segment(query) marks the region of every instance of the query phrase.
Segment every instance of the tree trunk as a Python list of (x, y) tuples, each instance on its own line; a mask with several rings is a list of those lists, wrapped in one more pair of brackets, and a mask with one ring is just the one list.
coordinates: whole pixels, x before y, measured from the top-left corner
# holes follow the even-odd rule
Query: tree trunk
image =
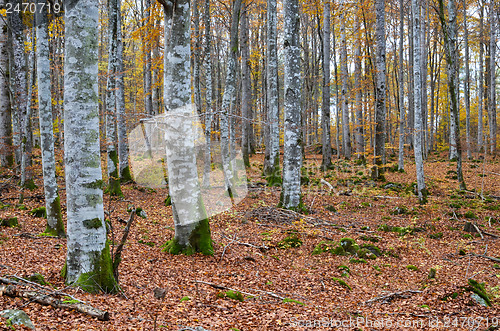
[(385, 133), (386, 129), (385, 125), (386, 109), (385, 99), (386, 93), (386, 54), (385, 31), (385, 0), (376, 0), (375, 4), (376, 16), (376, 41), (377, 45), (376, 68), (376, 88), (375, 133), (374, 166), (372, 174), (372, 179), (383, 179), (383, 165), (385, 150)]
[(205, 113), (205, 142), (206, 146), (205, 151), (203, 185), (206, 188), (210, 187), (211, 154), (211, 138), (213, 114), (215, 112), (214, 105), (214, 101), (212, 98), (213, 83), (212, 68), (211, 34), (210, 23), (210, 0), (205, 0), (204, 25), (205, 23), (205, 57), (206, 93), (205, 102), (206, 106)]
[(325, 170), (329, 169), (332, 165), (331, 157), (332, 156), (330, 125), (330, 51), (330, 0), (325, 0), (323, 12), (323, 75), (322, 98), (322, 114), (321, 118), (322, 130), (322, 169)]
[[(11, 102), (10, 97), (9, 53), (8, 50), (8, 32), (7, 23), (3, 18), (0, 22), (0, 86), (2, 86), (0, 93), (0, 166), (5, 167), (12, 167), (14, 163), (13, 145), (12, 136)], [(6, 1), (4, 0), (0, 0), (0, 9), (5, 9)]]
[(194, 42), (193, 49), (194, 47), (193, 58), (193, 85), (195, 106), (198, 114), (201, 114), (201, 96), (200, 73), (201, 61), (200, 28), (199, 5), (199, 0), (193, 0), (193, 17), (194, 33), (193, 38)]
[[(148, 37), (144, 36), (143, 43), (145, 68), (144, 73), (144, 91), (145, 113), (149, 115), (155, 115), (153, 112), (152, 85), (152, 76), (151, 69), (152, 71), (151, 54), (151, 44)], [(152, 7), (151, 0), (145, 0), (145, 13), (144, 24), (146, 27), (146, 31), (148, 31), (151, 25), (152, 17), (151, 18)]]
[(172, 210), (175, 227), (175, 236), (167, 245), (165, 250), (173, 254), (191, 254), (197, 252), (207, 255), (213, 255), (213, 250), (208, 219), (204, 206), (198, 181), (198, 174), (196, 160), (194, 126), (192, 118), (196, 113), (191, 104), (190, 57), (191, 53), (190, 44), (190, 0), (178, 0), (175, 7), (168, 6), (170, 3), (164, 3), (166, 30), (165, 35), (170, 34), (165, 46), (164, 65), (164, 100), (168, 111), (165, 115), (165, 128), (166, 155), (169, 178), (169, 192), (172, 200)]
[(299, 5), (298, 0), (285, 0), (284, 5), (284, 104), (284, 110), (285, 120), (283, 176), (282, 192), (280, 199), (280, 206), (289, 209), (301, 210), (303, 207), (301, 199), (300, 172), (302, 161), (301, 138), (300, 128), (301, 122), (301, 108), (300, 104), (301, 96), (300, 89), (301, 85), (300, 78), (301, 67), (300, 60), (300, 52), (299, 33), (300, 29), (299, 20)]
[(355, 62), (354, 76), (355, 84), (355, 91), (356, 95), (355, 99), (356, 115), (355, 125), (356, 129), (355, 131), (356, 137), (356, 148), (357, 158), (361, 160), (365, 159), (364, 133), (363, 114), (362, 98), (361, 75), (362, 71), (361, 60), (361, 38), (360, 25), (359, 14), (360, 8), (358, 8), (358, 14), (355, 19), (356, 38), (356, 42), (354, 58)]
[[(64, 225), (62, 218), (61, 209), (56, 178), (53, 133), (52, 109), (50, 69), (48, 29), (49, 23), (47, 12), (46, 10), (36, 12), (36, 48), (38, 87), (38, 101), (41, 147), (45, 200), (47, 220), (47, 225), (45, 233), (56, 236), (65, 236)], [(47, 4), (46, 0), (40, 0), (39, 4)]]
[(351, 144), (350, 133), (349, 116), (348, 101), (347, 92), (348, 84), (347, 59), (347, 55), (346, 26), (345, 12), (346, 10), (345, 0), (343, 0), (343, 6), (341, 10), (340, 18), (341, 22), (341, 51), (340, 55), (341, 69), (341, 94), (342, 102), (341, 100), (342, 116), (342, 127), (343, 135), (342, 139), (343, 143), (343, 154), (346, 159), (351, 159)]
[(67, 253), (66, 264), (62, 272), (67, 284), (73, 284), (91, 292), (116, 292), (118, 288), (113, 273), (109, 249), (106, 239), (106, 230), (104, 218), (102, 182), (99, 141), (98, 70), (98, 4), (92, 0), (82, 0), (65, 4), (65, 34), (67, 38), (65, 53), (64, 91), (65, 131), (65, 163), (67, 206)]
[(242, 153), (245, 167), (249, 168), (250, 166), (249, 156), (250, 150), (250, 118), (252, 102), (251, 87), (251, 66), (250, 59), (248, 23), (248, 13), (249, 7), (247, 7), (242, 11), (241, 26), (241, 67), (242, 101), (241, 105), (242, 121)]
[(414, 101), (414, 120), (415, 124), (414, 131), (414, 151), (416, 167), (417, 183), (417, 192), (419, 201), (422, 205), (427, 202), (427, 192), (425, 184), (423, 161), (423, 150), (422, 141), (423, 127), (421, 95), (422, 91), (421, 90), (422, 85), (421, 82), (421, 53), (420, 40), (421, 36), (420, 31), (420, 20), (421, 16), (420, 11), (420, 0), (412, 0), (413, 32), (413, 79)]
[(233, 4), (230, 38), (228, 61), (226, 71), (226, 77), (225, 86), (222, 103), (222, 107), (220, 116), (221, 128), (221, 152), (223, 168), (224, 173), (226, 190), (231, 198), (233, 197), (233, 172), (231, 168), (230, 141), (230, 112), (235, 102), (236, 94), (236, 67), (238, 47), (238, 30), (241, 5), (241, 0), (235, 0)]
[(116, 65), (116, 118), (117, 128), (118, 150), (119, 174), (120, 181), (132, 181), (132, 176), (130, 172), (129, 161), (129, 152), (127, 132), (127, 128), (125, 108), (124, 72), (123, 55), (123, 42), (122, 29), (121, 6), (121, 0), (117, 0), (117, 34)]
[(116, 79), (115, 75), (117, 72), (117, 32), (118, 0), (109, 0), (108, 7), (108, 36), (109, 40), (107, 81), (106, 94), (106, 136), (107, 158), (107, 165), (108, 183), (107, 192), (111, 195), (118, 196), (122, 196), (119, 173), (117, 147), (116, 118)]
[(497, 14), (494, 6), (495, 0), (490, 0), (489, 18), (490, 26), (490, 51), (489, 76), (490, 80), (489, 85), (489, 102), (488, 106), (489, 122), (490, 148), (490, 152), (495, 158), (496, 154), (497, 130), (496, 107), (496, 51), (497, 45), (496, 41), (497, 21)]
[(279, 96), (278, 91), (278, 68), (277, 45), (277, 5), (276, 0), (268, 0), (267, 3), (268, 8), (267, 13), (267, 60), (266, 64), (267, 76), (267, 100), (268, 104), (267, 121), (266, 125), (269, 125), (269, 142), (265, 147), (269, 149), (268, 156), (264, 163), (264, 173), (269, 186), (279, 185), (281, 181), (280, 169), (279, 165), (280, 161), (279, 156), (279, 120), (278, 116), (279, 108), (278, 100)]
[(479, 59), (478, 70), (479, 74), (478, 83), (478, 120), (477, 145), (476, 152), (479, 153), (484, 152), (484, 138), (483, 134), (484, 130), (483, 118), (484, 90), (483, 64), (484, 52), (483, 44), (484, 42), (483, 37), (484, 25), (483, 27), (484, 16), (484, 12), (483, 5), (480, 5), (479, 8), (480, 12), (479, 35)]
[(404, 1), (400, 0), (400, 23), (399, 46), (399, 58), (398, 62), (399, 90), (398, 98), (399, 118), (399, 139), (398, 162), (398, 171), (404, 171), (404, 150), (405, 128), (405, 116), (404, 91), (404, 67), (403, 69), (404, 61), (403, 55), (404, 29)]
[[(470, 159), (472, 158), (471, 150), (470, 127), (470, 79), (469, 56), (469, 44), (468, 39), (467, 16), (467, 7), (466, 0), (463, 0), (464, 22), (464, 37), (465, 55), (464, 61), (465, 69), (464, 92), (465, 105), (466, 113), (466, 140), (467, 158)], [(477, 120), (480, 120), (479, 116)]]

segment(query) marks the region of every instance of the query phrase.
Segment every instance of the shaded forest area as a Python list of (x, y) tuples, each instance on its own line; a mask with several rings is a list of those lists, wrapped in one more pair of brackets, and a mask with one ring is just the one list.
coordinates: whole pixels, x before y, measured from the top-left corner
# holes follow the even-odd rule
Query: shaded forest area
[(418, 0), (404, 1), (273, 1), (148, 0), (0, 1), (0, 250), (0, 328), (58, 329), (280, 330), (316, 328), (494, 330), (500, 328), (499, 304), (500, 250), (500, 167), (497, 156), (497, 36), (500, 8), (496, 1)]

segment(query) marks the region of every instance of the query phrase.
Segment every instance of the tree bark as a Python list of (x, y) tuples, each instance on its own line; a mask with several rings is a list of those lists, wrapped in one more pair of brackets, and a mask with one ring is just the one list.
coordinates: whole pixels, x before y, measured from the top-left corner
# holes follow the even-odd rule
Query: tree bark
[(383, 179), (383, 165), (385, 150), (385, 144), (386, 124), (385, 126), (386, 108), (385, 100), (386, 92), (386, 54), (385, 31), (385, 0), (376, 0), (375, 4), (376, 16), (376, 41), (377, 45), (376, 68), (376, 87), (375, 132), (374, 166), (372, 174), (372, 179)]
[[(47, 225), (45, 233), (56, 236), (65, 236), (64, 224), (63, 222), (56, 178), (53, 133), (52, 109), (50, 69), (48, 30), (49, 20), (46, 9), (36, 13), (36, 48), (38, 87), (38, 99), (39, 119), (42, 156), (42, 162)], [(47, 4), (46, 0), (40, 0), (39, 4)]]
[(241, 100), (242, 126), (242, 153), (245, 167), (250, 168), (249, 154), (251, 153), (250, 146), (250, 139), (251, 125), (250, 118), (252, 104), (251, 85), (251, 69), (249, 45), (248, 16), (249, 7), (248, 6), (242, 11), (241, 24), (241, 43), (240, 47), (241, 51), (241, 73), (242, 95)]
[(348, 99), (347, 95), (348, 81), (347, 56), (346, 26), (346, 22), (345, 15), (346, 7), (345, 0), (342, 0), (343, 7), (341, 10), (340, 18), (341, 24), (341, 51), (340, 55), (341, 69), (341, 94), (342, 102), (341, 100), (342, 116), (342, 127), (343, 135), (342, 139), (343, 143), (343, 154), (346, 159), (351, 159), (351, 144), (350, 131), (349, 118)]
[[(7, 23), (3, 18), (0, 22), (0, 86), (2, 87), (0, 91), (0, 117), (0, 166), (5, 167), (12, 167), (14, 163), (12, 132), (12, 127), (10, 91), (9, 55), (8, 46), (8, 30)], [(0, 0), (0, 9), (5, 9), (6, 1), (4, 0)]]
[(422, 91), (421, 90), (421, 53), (420, 40), (421, 36), (420, 29), (420, 20), (421, 16), (420, 11), (420, 0), (412, 0), (413, 32), (413, 76), (414, 106), (415, 123), (414, 124), (414, 151), (416, 167), (417, 183), (417, 191), (419, 202), (422, 204), (427, 202), (427, 192), (425, 184), (423, 161), (423, 150), (422, 141), (423, 127), (421, 95)]
[(361, 83), (362, 66), (361, 59), (361, 38), (359, 14), (362, 8), (358, 8), (358, 14), (355, 19), (356, 38), (355, 55), (354, 53), (355, 67), (354, 72), (355, 88), (356, 98), (355, 96), (356, 118), (355, 123), (356, 131), (355, 129), (356, 139), (356, 148), (357, 158), (361, 160), (365, 159), (364, 129), (363, 118), (362, 90)]
[(299, 5), (298, 0), (285, 0), (284, 5), (284, 85), (284, 111), (285, 119), (284, 148), (283, 177), (282, 191), (280, 201), (280, 206), (289, 209), (299, 210), (303, 208), (301, 199), (300, 172), (302, 161), (301, 138), (300, 128), (301, 122), (301, 108), (300, 104), (301, 96), (300, 89), (301, 85), (300, 78), (301, 67), (300, 60), (300, 47), (299, 38), (300, 34), (299, 15)]
[[(464, 29), (464, 46), (465, 50), (464, 59), (465, 70), (464, 91), (464, 96), (466, 115), (466, 140), (467, 158), (470, 159), (472, 158), (471, 150), (470, 127), (470, 79), (469, 56), (468, 28), (467, 25), (467, 5), (466, 0), (463, 0)], [(480, 120), (479, 116), (477, 120)]]
[(398, 97), (399, 119), (399, 139), (398, 162), (398, 171), (404, 171), (404, 151), (405, 129), (405, 118), (406, 110), (405, 112), (404, 93), (404, 67), (403, 69), (404, 61), (403, 55), (404, 29), (404, 1), (400, 0), (400, 23), (399, 46), (399, 58), (398, 62), (399, 90)]
[(164, 60), (164, 95), (165, 105), (167, 110), (164, 123), (165, 127), (166, 156), (169, 178), (169, 191), (171, 198), (175, 229), (175, 237), (167, 243), (165, 250), (173, 254), (191, 254), (197, 252), (207, 255), (213, 255), (213, 250), (208, 219), (204, 206), (198, 181), (198, 172), (196, 162), (195, 140), (193, 118), (197, 114), (195, 109), (191, 106), (190, 58), (191, 54), (190, 41), (190, 0), (178, 0), (175, 6), (164, 5), (165, 18), (166, 40)]
[(494, 0), (490, 0), (489, 16), (488, 17), (490, 25), (490, 42), (489, 73), (490, 80), (489, 85), (489, 102), (488, 106), (489, 122), (490, 147), (490, 151), (491, 155), (496, 156), (497, 132), (496, 105), (496, 51), (497, 45), (496, 41), (497, 23), (497, 14)]
[(479, 74), (478, 83), (478, 118), (477, 141), (477, 145), (476, 152), (479, 153), (483, 152), (484, 144), (484, 138), (483, 134), (484, 130), (483, 114), (484, 96), (484, 85), (483, 68), (484, 50), (483, 46), (484, 42), (484, 27), (483, 23), (484, 19), (484, 11), (482, 3), (479, 7), (480, 12), (479, 35), (479, 57), (478, 70)]
[(65, 141), (65, 163), (67, 206), (67, 253), (66, 264), (62, 272), (67, 284), (74, 284), (89, 292), (115, 292), (119, 289), (113, 275), (109, 247), (106, 241), (106, 228), (104, 222), (102, 179), (99, 142), (98, 69), (98, 4), (92, 0), (81, 0), (65, 4), (65, 27), (66, 43), (64, 81)]
[(322, 130), (322, 169), (325, 170), (329, 169), (332, 165), (331, 157), (332, 156), (330, 125), (330, 51), (330, 0), (324, 0), (323, 17), (323, 74), (322, 97), (322, 114), (321, 118)]
[(206, 106), (205, 113), (205, 142), (206, 146), (205, 151), (203, 185), (206, 188), (210, 187), (211, 154), (211, 144), (212, 123), (214, 111), (214, 101), (212, 97), (213, 84), (212, 63), (211, 31), (210, 24), (210, 0), (205, 0), (204, 25), (205, 23), (205, 71), (206, 91), (205, 102)]
[(269, 133), (268, 143), (265, 147), (269, 149), (268, 156), (264, 163), (264, 173), (269, 186), (279, 185), (281, 181), (279, 162), (280, 164), (279, 153), (279, 126), (278, 115), (279, 111), (278, 76), (277, 38), (277, 4), (276, 0), (267, 0), (267, 59), (266, 63), (267, 77), (267, 101), (268, 103), (267, 122)]

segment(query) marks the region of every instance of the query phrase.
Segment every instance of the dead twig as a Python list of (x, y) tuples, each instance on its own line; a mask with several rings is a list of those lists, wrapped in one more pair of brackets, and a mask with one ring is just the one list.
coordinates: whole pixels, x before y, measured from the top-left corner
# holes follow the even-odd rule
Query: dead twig
[(365, 301), (365, 304), (371, 303), (377, 301), (381, 301), (385, 303), (387, 303), (391, 301), (396, 298), (407, 298), (411, 296), (407, 294), (411, 294), (422, 293), (422, 291), (416, 290), (406, 290), (404, 291), (403, 291), (391, 293), (387, 295), (381, 296)]
[(236, 292), (240, 292), (240, 293), (245, 295), (255, 297), (259, 295), (241, 291), (231, 288), (225, 286), (203, 281), (194, 280), (191, 282), (208, 285), (214, 288), (224, 290), (228, 290)]
[(478, 257), (483, 257), (483, 258), (491, 260), (491, 261), (500, 262), (500, 258), (491, 257), (486, 255), (482, 254), (471, 253), (471, 255)]

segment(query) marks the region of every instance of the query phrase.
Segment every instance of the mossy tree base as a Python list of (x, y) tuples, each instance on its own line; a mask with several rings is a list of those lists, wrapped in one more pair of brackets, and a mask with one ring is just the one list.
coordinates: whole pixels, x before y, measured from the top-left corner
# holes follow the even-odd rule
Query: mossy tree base
[[(190, 233), (188, 242), (184, 245), (180, 244), (179, 240), (175, 238), (165, 243), (163, 251), (175, 255), (181, 254), (186, 255), (191, 255), (195, 253), (200, 253), (204, 255), (212, 256), (214, 254), (212, 241), (208, 218), (207, 218), (200, 221), (194, 228)], [(176, 234), (178, 230), (176, 227)]]
[(55, 226), (51, 226), (47, 221), (47, 226), (44, 232), (44, 234), (58, 237), (63, 238), (66, 236), (64, 225), (62, 218), (62, 216), (59, 196), (51, 203), (49, 212), (51, 215), (47, 215), (47, 219), (51, 219), (56, 220)]
[[(90, 293), (98, 293), (103, 292), (112, 294), (117, 293), (120, 289), (118, 284), (113, 274), (113, 266), (110, 254), (109, 245), (107, 242), (105, 248), (99, 252), (94, 252), (91, 257), (93, 264), (93, 269), (89, 272), (81, 273), (76, 280), (69, 285), (80, 287), (83, 290)], [(64, 278), (66, 283), (68, 283), (67, 279), (68, 275), (67, 261), (61, 272), (61, 276)]]
[(128, 183), (133, 182), (133, 178), (131, 173), (130, 171), (130, 167), (128, 166), (121, 170), (120, 178), (121, 182), (126, 183)]
[(22, 185), (22, 187), (31, 191), (33, 191), (37, 189), (38, 188), (36, 184), (35, 184), (33, 179), (29, 179), (25, 181), (24, 185)]

